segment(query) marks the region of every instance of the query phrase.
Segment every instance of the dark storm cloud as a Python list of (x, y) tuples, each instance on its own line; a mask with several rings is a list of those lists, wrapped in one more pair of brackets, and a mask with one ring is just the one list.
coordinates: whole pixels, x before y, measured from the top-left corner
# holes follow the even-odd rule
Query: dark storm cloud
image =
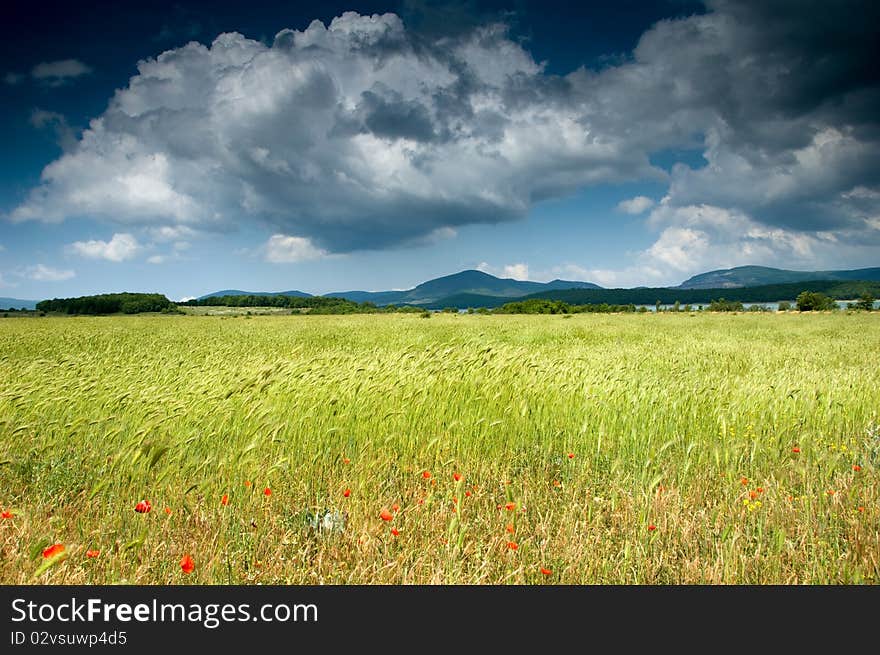
[[(412, 4), (413, 30), (397, 17), (344, 14), (327, 27), (316, 20), (305, 31), (281, 30), (270, 47), (237, 34), (223, 34), (208, 47), (193, 43), (140, 63), (139, 72), (84, 133), (78, 145), (44, 170), (42, 183), (13, 214), (14, 219), (61, 220), (68, 216), (95, 215), (117, 222), (228, 227), (254, 218), (329, 253), (409, 244), (458, 225), (521, 219), (535, 202), (564, 195), (588, 185), (649, 179), (669, 181), (668, 196), (653, 210), (651, 223), (666, 233), (653, 254), (677, 265), (682, 257), (668, 248), (676, 235), (701, 248), (736, 241), (736, 229), (750, 232), (748, 247), (771, 254), (777, 246), (807, 252), (812, 244), (874, 239), (880, 226), (878, 120), (877, 40), (871, 37), (879, 12), (871, 3), (733, 2), (710, 2), (707, 13), (659, 22), (643, 34), (633, 53), (619, 64), (553, 76), (493, 17), (455, 22), (465, 11)], [(679, 164), (668, 173), (650, 166), (651, 153), (680, 148), (700, 148), (709, 165), (696, 169)], [(296, 252), (319, 252), (295, 239)]]
[(363, 124), (368, 131), (380, 138), (401, 139), (410, 139), (420, 142), (428, 142), (435, 138), (433, 122), (426, 106), (416, 100), (406, 100), (398, 93), (393, 90), (381, 87), (373, 90), (364, 91), (361, 95), (361, 101), (356, 111), (363, 115)]

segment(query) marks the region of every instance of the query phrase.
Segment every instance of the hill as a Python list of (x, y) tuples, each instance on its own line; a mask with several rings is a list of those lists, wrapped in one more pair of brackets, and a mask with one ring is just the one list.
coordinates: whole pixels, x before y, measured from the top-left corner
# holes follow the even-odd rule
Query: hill
[(0, 297), (0, 310), (7, 309), (14, 309), (21, 310), (19, 309), (35, 310), (37, 301), (33, 300), (28, 300)]
[(578, 288), (600, 289), (599, 286), (589, 282), (557, 280), (545, 283), (517, 280), (509, 278), (501, 278), (476, 270), (466, 270), (454, 274), (430, 280), (418, 285), (412, 289), (401, 291), (370, 292), (360, 291), (336, 292), (324, 295), (328, 297), (344, 297), (355, 302), (372, 302), (377, 305), (398, 304), (423, 304), (435, 302), (443, 298), (463, 294), (471, 294), (512, 298), (534, 293), (561, 289)]
[(226, 296), (284, 296), (304, 298), (311, 297), (313, 295), (300, 291), (296, 290), (277, 292), (255, 292), (236, 290), (222, 290), (198, 297), (199, 300), (208, 298)]
[(475, 294), (457, 294), (423, 305), (431, 310), (449, 307), (460, 309), (485, 307), (494, 308), (513, 301), (524, 301), (532, 299), (557, 300), (573, 305), (597, 304), (622, 305), (653, 305), (658, 301), (662, 304), (675, 304), (708, 305), (711, 301), (723, 298), (729, 301), (756, 303), (783, 301), (793, 301), (801, 291), (821, 292), (835, 299), (854, 299), (867, 292), (876, 297), (880, 296), (880, 281), (815, 280), (811, 281), (736, 288), (691, 289), (673, 288), (589, 289), (552, 290), (515, 298)]
[(880, 281), (880, 268), (870, 268), (850, 270), (815, 271), (798, 271), (759, 266), (742, 266), (737, 268), (715, 270), (694, 276), (682, 283), (678, 288), (687, 289), (720, 289), (750, 287), (818, 280), (847, 280)]

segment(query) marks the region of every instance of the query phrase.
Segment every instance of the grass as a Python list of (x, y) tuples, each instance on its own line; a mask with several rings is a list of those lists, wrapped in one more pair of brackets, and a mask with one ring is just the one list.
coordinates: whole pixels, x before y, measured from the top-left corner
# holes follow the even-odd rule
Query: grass
[[(880, 451), (880, 315), (652, 315), (555, 316), (377, 315), (333, 316), (147, 316), (0, 321), (0, 511), (0, 583), (99, 583), (484, 584), (876, 583), (880, 574), (880, 524), (878, 470)], [(46, 560), (41, 552), (53, 543), (65, 544), (64, 552)], [(196, 566), (187, 576), (179, 564), (188, 553)], [(133, 510), (145, 498), (153, 507), (147, 514)]]

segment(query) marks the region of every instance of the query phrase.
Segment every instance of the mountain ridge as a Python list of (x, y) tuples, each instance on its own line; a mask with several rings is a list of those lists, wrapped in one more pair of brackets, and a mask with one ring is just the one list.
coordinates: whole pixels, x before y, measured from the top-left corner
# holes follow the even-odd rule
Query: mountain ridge
[[(604, 288), (591, 282), (555, 279), (549, 282), (539, 282), (500, 278), (476, 269), (468, 269), (457, 273), (430, 279), (407, 290), (375, 291), (352, 290), (326, 293), (322, 297), (345, 298), (354, 302), (370, 302), (380, 306), (395, 304), (434, 305), (448, 298), (467, 296), (515, 299), (540, 293), (558, 292), (573, 289), (600, 290)], [(694, 275), (677, 286), (652, 288), (669, 290), (736, 289), (815, 281), (880, 281), (880, 267), (845, 270), (817, 271), (798, 271), (761, 266), (743, 266), (727, 269), (720, 269)], [(223, 290), (200, 296), (199, 299), (223, 296), (253, 295), (258, 296), (283, 295), (297, 297), (313, 297), (312, 294), (296, 290), (281, 292), (251, 292), (236, 290)], [(639, 286), (632, 288), (646, 290), (650, 287)]]
[(676, 288), (687, 289), (708, 289), (739, 288), (820, 280), (880, 280), (880, 267), (844, 270), (808, 271), (799, 271), (761, 266), (741, 266), (728, 269), (720, 269), (695, 275), (682, 283)]
[(38, 301), (3, 297), (0, 297), (0, 310), (5, 310), (14, 309), (18, 310), (23, 309), (34, 310)]
[[(510, 278), (501, 278), (473, 269), (469, 269), (456, 273), (428, 280), (410, 289), (399, 291), (367, 291), (355, 290), (326, 293), (324, 297), (344, 298), (356, 302), (372, 302), (378, 305), (401, 304), (421, 304), (433, 302), (448, 296), (463, 293), (474, 293), (482, 295), (492, 295), (512, 298), (543, 291), (573, 288), (602, 288), (592, 282), (555, 280), (546, 283), (517, 280)], [(198, 298), (202, 299), (227, 295), (289, 295), (304, 294), (297, 297), (312, 297), (304, 292), (283, 292), (274, 294), (264, 292), (252, 293), (235, 290), (217, 291)]]

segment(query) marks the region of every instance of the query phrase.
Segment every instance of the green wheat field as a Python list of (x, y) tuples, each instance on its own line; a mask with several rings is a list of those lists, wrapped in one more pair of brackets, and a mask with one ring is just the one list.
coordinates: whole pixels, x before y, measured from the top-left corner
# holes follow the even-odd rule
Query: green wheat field
[(0, 320), (0, 583), (264, 584), (802, 584), (876, 584), (880, 575), (880, 316), (863, 314), (683, 314), (540, 316), (420, 315), (54, 317)]

